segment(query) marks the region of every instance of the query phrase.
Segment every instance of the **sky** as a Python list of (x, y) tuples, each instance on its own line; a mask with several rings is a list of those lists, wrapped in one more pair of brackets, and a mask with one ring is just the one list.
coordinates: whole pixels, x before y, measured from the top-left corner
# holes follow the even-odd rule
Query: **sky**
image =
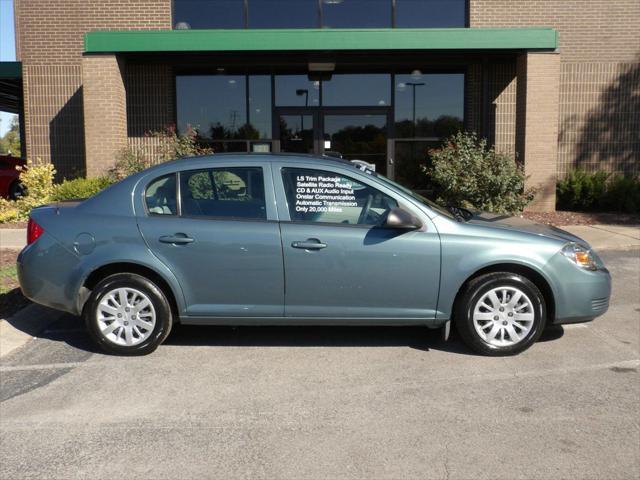
[[(13, 17), (13, 0), (0, 0), (0, 61), (15, 61), (15, 41)], [(0, 136), (4, 135), (8, 129), (12, 119), (16, 115), (0, 112)]]

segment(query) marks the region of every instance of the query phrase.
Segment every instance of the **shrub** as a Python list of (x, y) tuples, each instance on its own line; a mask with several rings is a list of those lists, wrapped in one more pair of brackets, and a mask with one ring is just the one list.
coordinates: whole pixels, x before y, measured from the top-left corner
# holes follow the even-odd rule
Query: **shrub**
[(26, 167), (15, 167), (21, 172), (19, 176), (20, 180), (26, 188), (26, 194), (15, 201), (10, 201), (2, 199), (0, 202), (0, 222), (26, 221), (32, 208), (52, 202), (53, 186), (53, 180), (55, 173), (53, 165), (48, 163), (34, 162), (28, 159)]
[(198, 132), (189, 126), (185, 134), (178, 134), (175, 127), (171, 126), (164, 129), (164, 130), (150, 133), (151, 136), (160, 140), (161, 148), (158, 160), (161, 162), (186, 157), (209, 154), (213, 153), (213, 149), (201, 145), (198, 140)]
[(121, 150), (117, 155), (114, 167), (110, 170), (109, 175), (113, 181), (117, 181), (144, 170), (152, 165), (151, 161), (147, 157), (143, 149), (139, 147), (134, 147), (128, 146)]
[(154, 165), (179, 158), (209, 154), (213, 153), (212, 149), (200, 145), (196, 130), (190, 129), (184, 134), (178, 134), (173, 126), (163, 130), (148, 133), (149, 137), (157, 139), (159, 145), (155, 154), (151, 154), (142, 147), (125, 147), (117, 156), (115, 165), (110, 172), (110, 176), (116, 181), (144, 170)]
[(496, 153), (493, 148), (489, 148), (485, 139), (478, 139), (474, 133), (459, 132), (449, 138), (441, 148), (429, 151), (433, 166), (423, 169), (434, 188), (439, 203), (446, 205), (456, 206), (499, 213), (514, 213), (522, 211), (525, 206), (533, 200), (535, 192), (533, 189), (525, 189), (525, 174), (512, 156)]
[(4, 198), (0, 197), (0, 223), (8, 223), (13, 222), (18, 220), (19, 214), (15, 201), (10, 201)]
[(594, 211), (613, 211), (633, 213), (640, 211), (640, 179), (636, 177), (612, 176), (608, 173), (601, 171), (589, 174), (580, 168), (569, 173), (565, 178), (558, 181), (556, 190), (557, 196), (557, 208), (561, 210)]
[(105, 177), (97, 177), (93, 178), (78, 178), (71, 180), (66, 180), (59, 184), (54, 186), (54, 188), (51, 199), (54, 201), (71, 200), (76, 199), (86, 199), (96, 194), (113, 183), (112, 179)]
[(638, 214), (640, 211), (640, 178), (637, 177), (633, 178), (621, 176), (617, 176), (609, 180), (607, 187), (607, 191), (601, 203), (601, 209), (609, 211), (615, 211)]
[(590, 210), (596, 207), (596, 204), (601, 201), (606, 190), (606, 183), (610, 175), (602, 171), (594, 174), (590, 174), (581, 169), (577, 169), (558, 182), (556, 187), (557, 199), (557, 208), (564, 210)]

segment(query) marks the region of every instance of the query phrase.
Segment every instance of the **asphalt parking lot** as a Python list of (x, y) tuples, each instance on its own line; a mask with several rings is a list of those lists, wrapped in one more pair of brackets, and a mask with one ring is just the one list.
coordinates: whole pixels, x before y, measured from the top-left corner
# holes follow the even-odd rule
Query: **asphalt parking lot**
[(531, 350), (513, 358), (485, 358), (472, 355), (457, 341), (442, 343), (437, 333), (417, 328), (252, 328), (179, 327), (156, 353), (142, 358), (122, 358), (96, 353), (77, 319), (67, 315), (52, 324), (35, 340), (0, 361), (0, 478), (279, 478), (302, 479), (331, 478), (510, 478), (638, 478), (640, 474), (640, 251), (605, 251), (601, 254), (614, 276), (613, 303), (608, 313), (593, 323), (552, 329)]

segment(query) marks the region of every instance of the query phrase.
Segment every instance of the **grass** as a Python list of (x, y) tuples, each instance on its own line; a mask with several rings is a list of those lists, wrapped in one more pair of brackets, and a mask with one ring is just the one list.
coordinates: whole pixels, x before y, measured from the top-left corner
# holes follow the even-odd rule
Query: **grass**
[(28, 304), (29, 302), (21, 293), (17, 276), (16, 261), (18, 250), (0, 249), (0, 319), (5, 319), (12, 315), (19, 310)]
[(0, 267), (0, 295), (5, 294), (18, 287), (17, 273), (15, 265), (9, 265)]

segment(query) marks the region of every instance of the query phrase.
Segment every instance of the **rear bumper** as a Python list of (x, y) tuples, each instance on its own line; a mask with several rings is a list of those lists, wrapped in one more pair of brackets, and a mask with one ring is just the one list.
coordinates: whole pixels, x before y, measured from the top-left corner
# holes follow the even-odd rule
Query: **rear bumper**
[(73, 292), (71, 288), (70, 275), (74, 268), (78, 263), (78, 258), (59, 244), (56, 240), (45, 232), (37, 241), (23, 249), (20, 253), (17, 260), (17, 274), (21, 289), (24, 296), (36, 303), (52, 308), (76, 314), (76, 301), (77, 292)]

